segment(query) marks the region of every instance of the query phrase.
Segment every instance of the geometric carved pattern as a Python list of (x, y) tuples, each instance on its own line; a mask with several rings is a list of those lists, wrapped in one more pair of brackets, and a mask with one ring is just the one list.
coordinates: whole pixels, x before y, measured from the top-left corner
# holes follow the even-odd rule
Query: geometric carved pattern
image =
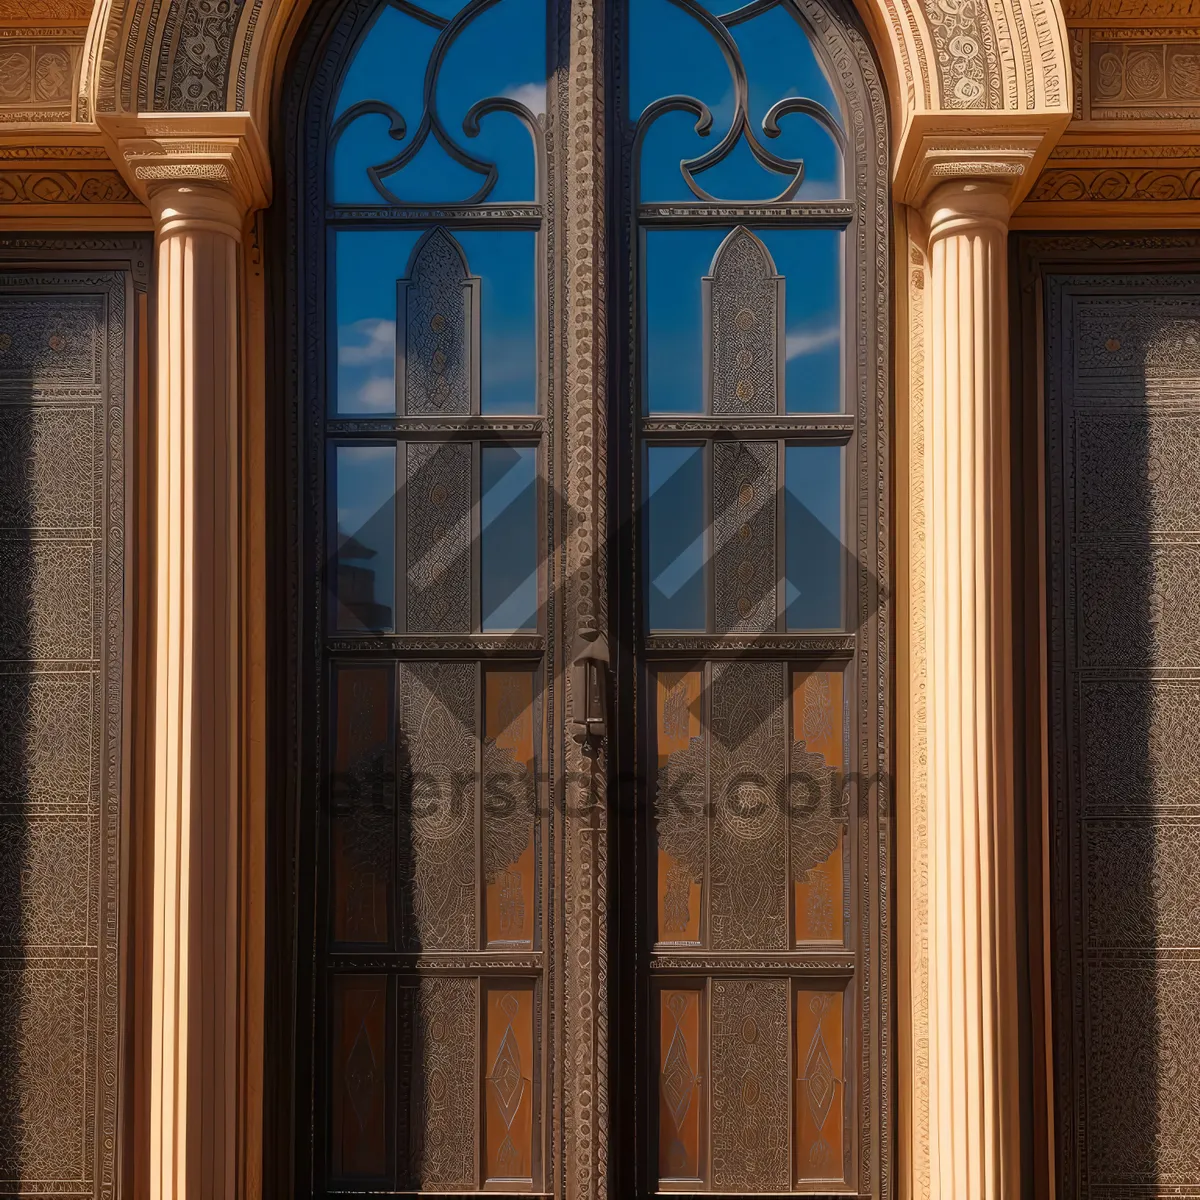
[(778, 274), (768, 248), (752, 232), (740, 227), (731, 232), (716, 251), (709, 274), (702, 281), (707, 344), (711, 360), (705, 377), (714, 416), (771, 415), (783, 411), (784, 279)]
[[(8, 1194), (111, 1196), (117, 1142), (118, 950), (124, 570), (126, 272), (0, 274), (0, 1190)], [(55, 66), (44, 53), (34, 61)]]
[(781, 979), (714, 979), (712, 987), (712, 1169), (715, 1190), (777, 1192), (790, 1190), (789, 1137), (788, 1133), (789, 1091), (788, 981)]
[(713, 442), (715, 577), (715, 616), (717, 633), (751, 633), (773, 631), (776, 620), (776, 556), (777, 442)]
[(407, 630), (411, 633), (469, 632), (471, 628), (471, 445), (464, 443), (408, 443), (407, 448), (407, 482), (405, 487), (407, 527)]
[(1197, 976), (1200, 929), (1200, 469), (1200, 277), (1165, 275), (1050, 276), (1047, 281), (1047, 501), (1050, 518), (1050, 752), (1055, 920), (1059, 1195), (1193, 1195), (1200, 1191), (1200, 1133), (1194, 1081), (1199, 1077)]
[(784, 815), (779, 802), (784, 774), (784, 693), (782, 664), (744, 661), (712, 663), (710, 757), (712, 818), (710, 848), (711, 892), (711, 945), (716, 950), (785, 949), (787, 942)]
[(401, 1186), (432, 1191), (467, 1189), (475, 1187), (475, 1161), (479, 1103), (478, 1028), (478, 980), (467, 978), (424, 977), (416, 987), (405, 988), (406, 998), (401, 1001), (400, 1069), (411, 1090), (406, 1115), (408, 1126), (408, 1177)]
[(400, 939), (404, 949), (445, 950), (474, 950), (476, 943), (476, 754), (478, 734), (475, 721), (477, 667), (471, 663), (405, 663), (401, 669), (402, 735), (411, 765), (411, 782), (401, 781)]
[(1076, 399), (1086, 398), (1087, 404), (1115, 404), (1127, 407), (1132, 395), (1137, 394), (1140, 406), (1173, 400), (1178, 393), (1185, 404), (1194, 399), (1196, 382), (1200, 375), (1200, 342), (1196, 339), (1200, 321), (1200, 296), (1156, 295), (1138, 299), (1114, 298), (1111, 303), (1082, 305), (1075, 309), (1071, 327), (1075, 348), (1069, 376)]
[(479, 371), (479, 278), (471, 276), (461, 246), (445, 229), (438, 226), (425, 235), (414, 250), (406, 277), (398, 283), (398, 328), (403, 328), (406, 336), (398, 338), (400, 411), (409, 416), (466, 415), (478, 411)]

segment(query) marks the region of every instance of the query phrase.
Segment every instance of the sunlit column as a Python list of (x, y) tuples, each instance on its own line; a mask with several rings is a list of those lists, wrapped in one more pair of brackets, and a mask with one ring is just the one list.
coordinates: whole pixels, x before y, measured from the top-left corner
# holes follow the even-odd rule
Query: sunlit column
[(260, 564), (246, 552), (255, 535), (249, 509), (262, 477), (248, 437), (248, 381), (261, 380), (261, 322), (247, 321), (246, 257), (242, 242), (253, 212), (266, 204), (269, 173), (261, 137), (246, 113), (109, 116), (101, 124), (129, 184), (152, 213), (155, 227), (155, 373), (150, 400), (153, 436), (147, 513), (137, 529), (155, 586), (146, 720), (154, 729), (142, 810), (150, 856), (130, 869), (150, 871), (148, 910), (134, 913), (134, 935), (148, 944), (150, 969), (135, 981), (128, 1001), (144, 1062), (129, 1105), (135, 1191), (154, 1200), (228, 1200), (260, 1193), (254, 1148), (260, 1141), (262, 990), (262, 908), (261, 782), (250, 747), (261, 698), (261, 657), (247, 644), (261, 600)]
[(1009, 392), (1006, 259), (1008, 195), (999, 185), (964, 180), (943, 184), (925, 206), (929, 230), (928, 403), (926, 412), (927, 618), (928, 623), (929, 1053), (931, 1196), (940, 1200), (1010, 1200), (1019, 1190), (1016, 904), (1014, 846)]

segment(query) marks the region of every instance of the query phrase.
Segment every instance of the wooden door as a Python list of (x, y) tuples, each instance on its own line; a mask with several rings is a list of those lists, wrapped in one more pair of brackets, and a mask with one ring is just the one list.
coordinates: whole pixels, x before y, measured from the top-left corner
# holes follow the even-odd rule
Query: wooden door
[[(719, 18), (694, 0), (631, 0), (601, 17), (555, 0), (356, 0), (319, 11), (299, 52), (289, 106), (282, 338), (291, 421), (293, 620), (286, 646), (294, 802), (280, 828), (279, 879), (294, 892), (295, 1025), (279, 1041), (293, 1118), (289, 1194), (499, 1192), (562, 1196), (611, 1184), (612, 1194), (854, 1191), (887, 1196), (889, 949), (887, 298), (886, 106), (866, 40), (846, 7), (791, 0)], [(733, 93), (719, 155), (660, 143), (660, 131), (694, 142), (704, 103), (682, 91)], [(608, 330), (576, 328), (563, 288), (586, 273), (590, 297), (608, 298)], [(607, 136), (568, 156), (567, 112), (607, 113)], [(565, 251), (578, 220), (588, 246), (618, 248), (583, 272)], [(608, 212), (567, 211), (593, 180), (607, 180)], [(603, 73), (589, 74), (587, 23), (604, 26)], [(608, 557), (609, 594), (598, 597), (584, 547)], [(760, 66), (751, 83), (736, 43), (744, 34)], [(583, 699), (600, 721), (583, 734)], [(590, 793), (599, 812), (570, 808)]]
[[(1054, 1052), (1058, 1193), (1061, 1200), (1118, 1195), (1190, 1195), (1200, 1189), (1200, 1053), (1197, 1040), (1200, 927), (1197, 866), (1200, 862), (1200, 590), (1200, 276), (1176, 267), (1112, 263), (1109, 270), (1050, 264), (1044, 277), (1046, 567), (1048, 580), (1049, 744), (1048, 749)], [(1144, 244), (1117, 240), (1108, 250), (1137, 256)]]
[[(844, 9), (807, 4), (749, 7), (715, 18), (696, 5), (628, 1), (614, 92), (624, 151), (616, 186), (625, 213), (621, 320), (626, 351), (612, 493), (623, 519), (618, 616), (621, 777), (637, 779), (637, 802), (618, 823), (621, 1012), (614, 1055), (622, 1146), (615, 1195), (838, 1192), (883, 1196), (889, 1105), (885, 1051), (888, 865), (886, 531), (886, 180), (875, 164), (886, 126), (880, 86), (864, 42)], [(694, 134), (706, 102), (725, 96), (727, 137), (711, 148)], [(768, 94), (783, 128), (795, 123), (769, 153), (760, 138)]]

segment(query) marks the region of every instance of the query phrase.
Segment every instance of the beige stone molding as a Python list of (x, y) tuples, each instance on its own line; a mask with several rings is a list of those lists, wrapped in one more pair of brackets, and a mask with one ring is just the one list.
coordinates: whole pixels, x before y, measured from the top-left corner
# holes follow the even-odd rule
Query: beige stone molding
[(246, 113), (212, 113), (204, 114), (144, 114), (137, 116), (101, 116), (97, 121), (111, 148), (112, 157), (134, 194), (150, 207), (152, 195), (166, 185), (190, 184), (225, 192), (245, 217), (270, 203), (270, 160), (256, 122)]
[(922, 786), (910, 789), (909, 845), (924, 859), (910, 871), (908, 1085), (909, 1166), (906, 1195), (937, 1200), (1007, 1200), (1019, 1191), (1016, 892), (1014, 851), (1012, 753), (1010, 458), (1006, 241), (1012, 191), (1003, 180), (943, 181), (924, 206), (928, 250), (916, 250), (909, 303), (919, 305), (923, 344), (910, 350), (909, 368), (920, 372), (920, 433), (909, 439), (923, 483), (910, 508), (923, 527), (910, 532), (911, 644), (919, 646), (923, 689), (914, 681), (912, 709), (925, 723), (923, 747), (915, 738), (908, 771)]

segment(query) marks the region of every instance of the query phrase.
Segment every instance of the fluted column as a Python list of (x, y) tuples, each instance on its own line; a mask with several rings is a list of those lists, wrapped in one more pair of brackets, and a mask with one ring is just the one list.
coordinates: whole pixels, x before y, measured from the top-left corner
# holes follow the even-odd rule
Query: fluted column
[(155, 823), (149, 1163), (150, 1196), (178, 1200), (236, 1195), (238, 929), (239, 669), (238, 452), (238, 256), (244, 215), (230, 193), (190, 183), (156, 188), (149, 194), (157, 230), (156, 548)]
[(936, 1200), (1011, 1200), (1019, 1191), (1016, 898), (1014, 857), (1009, 393), (1006, 262), (1008, 189), (995, 183), (959, 181), (939, 186), (924, 207), (929, 229), (926, 445), (928, 724), (928, 802), (930, 1194)]
[(128, 1112), (134, 1150), (131, 1189), (150, 1200), (233, 1200), (260, 1194), (258, 1166), (247, 1148), (259, 1144), (262, 1004), (261, 972), (248, 969), (263, 906), (260, 825), (264, 791), (250, 749), (262, 684), (259, 659), (247, 645), (261, 598), (261, 564), (245, 552), (253, 540), (247, 502), (261, 482), (261, 465), (247, 446), (247, 381), (259, 378), (244, 356), (264, 354), (262, 344), (249, 345), (243, 241), (254, 211), (266, 205), (269, 173), (261, 137), (246, 113), (104, 116), (100, 123), (127, 181), (151, 211), (155, 222), (156, 370), (151, 399), (154, 441), (146, 530), (155, 594), (149, 713), (155, 736), (143, 807), (151, 860), (136, 866), (151, 877), (148, 910), (134, 912), (133, 934), (148, 949), (149, 972), (134, 984), (129, 1001), (145, 1068), (135, 1081)]

